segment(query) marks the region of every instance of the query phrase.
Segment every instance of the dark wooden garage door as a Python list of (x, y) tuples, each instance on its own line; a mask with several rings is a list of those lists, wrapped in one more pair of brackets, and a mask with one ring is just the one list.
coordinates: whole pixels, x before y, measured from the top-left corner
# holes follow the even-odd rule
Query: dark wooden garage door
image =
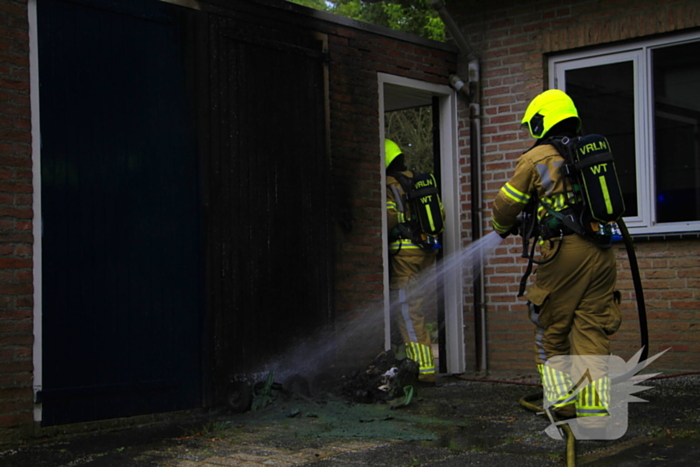
[(326, 145), (325, 90), (323, 42), (310, 33), (285, 29), (269, 17), (264, 30), (248, 22), (215, 16), (209, 26), (211, 68), (208, 77), (211, 147), (206, 151), (209, 155), (207, 216), (212, 305), (216, 312), (214, 329), (215, 349), (215, 374), (220, 378), (261, 371), (282, 357), (291, 358), (286, 369), (302, 371), (319, 353), (291, 356), (300, 345), (318, 343), (320, 331), (331, 322), (331, 264), (332, 259), (329, 160)]
[(173, 6), (154, 1), (38, 0), (41, 120), (41, 173), (43, 288), (43, 388), (39, 395), (43, 405), (43, 421), (46, 425), (184, 409), (201, 403), (201, 323), (203, 315), (199, 180), (196, 147), (185, 94), (179, 30), (170, 14)]

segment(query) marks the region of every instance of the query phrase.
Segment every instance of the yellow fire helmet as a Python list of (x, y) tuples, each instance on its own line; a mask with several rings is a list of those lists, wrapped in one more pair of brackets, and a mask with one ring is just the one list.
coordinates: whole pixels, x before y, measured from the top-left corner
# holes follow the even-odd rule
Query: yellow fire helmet
[(386, 168), (388, 168), (391, 163), (397, 157), (403, 153), (403, 152), (396, 143), (389, 139), (385, 139), (385, 158)]
[(576, 108), (572, 99), (563, 91), (557, 89), (553, 89), (544, 92), (535, 97), (528, 106), (521, 122), (523, 125), (527, 125), (530, 133), (535, 138), (541, 138), (548, 133), (549, 130), (558, 123), (566, 119), (574, 117), (578, 120), (578, 126), (577, 131), (580, 130), (581, 122)]

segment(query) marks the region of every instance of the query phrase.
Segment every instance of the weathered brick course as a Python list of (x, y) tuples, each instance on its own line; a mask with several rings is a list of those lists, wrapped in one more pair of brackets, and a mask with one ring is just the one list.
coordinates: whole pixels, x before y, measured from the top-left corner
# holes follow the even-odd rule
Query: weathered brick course
[(4, 323), (0, 337), (0, 427), (14, 427), (32, 421), (32, 353), (33, 335), (32, 312), (33, 274), (31, 222), (33, 217), (32, 206), (31, 138), (29, 96), (29, 55), (28, 27), (25, 1), (0, 0), (0, 95), (2, 99), (0, 106), (0, 294), (2, 298), (0, 309), (0, 320)]

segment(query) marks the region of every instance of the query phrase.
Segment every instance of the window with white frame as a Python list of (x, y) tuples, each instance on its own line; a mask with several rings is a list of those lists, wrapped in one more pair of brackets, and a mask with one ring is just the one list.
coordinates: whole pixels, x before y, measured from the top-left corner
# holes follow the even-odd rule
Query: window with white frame
[(642, 234), (700, 232), (700, 34), (693, 36), (658, 39), (616, 47), (558, 55), (550, 58), (550, 87), (565, 90), (575, 101), (583, 123), (583, 132), (604, 134), (610, 142), (625, 200), (625, 221), (631, 232)]

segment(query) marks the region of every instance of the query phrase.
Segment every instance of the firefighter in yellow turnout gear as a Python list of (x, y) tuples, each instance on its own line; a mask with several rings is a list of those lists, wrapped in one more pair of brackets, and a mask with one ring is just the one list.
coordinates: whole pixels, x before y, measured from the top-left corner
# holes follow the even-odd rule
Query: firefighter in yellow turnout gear
[(405, 157), (397, 144), (390, 140), (385, 140), (387, 197), (386, 204), (390, 237), (389, 253), (390, 261), (390, 281), (392, 313), (405, 347), (406, 356), (417, 363), (419, 367), (418, 382), (435, 383), (436, 373), (430, 333), (426, 328), (423, 293), (416, 293), (420, 275), (435, 264), (438, 249), (428, 249), (411, 238), (405, 230), (410, 216), (410, 210), (404, 196), (405, 192), (400, 182), (389, 174), (398, 172), (409, 177), (415, 175), (405, 167)]
[[(528, 286), (526, 295), (531, 320), (535, 323), (535, 357), (542, 379), (546, 399), (560, 418), (576, 417), (580, 427), (596, 429), (605, 425), (609, 419), (610, 396), (610, 382), (607, 375), (606, 358), (610, 353), (609, 336), (618, 330), (621, 319), (616, 288), (616, 261), (613, 249), (604, 248), (560, 223), (548, 238), (543, 236), (535, 282)], [(550, 90), (536, 97), (528, 106), (522, 122), (539, 141), (518, 159), (514, 175), (501, 189), (494, 201), (492, 219), (493, 229), (504, 238), (518, 230), (517, 218), (527, 206), (538, 206), (535, 216), (542, 221), (553, 210), (564, 216), (569, 215), (573, 193), (569, 181), (560, 171), (564, 160), (555, 147), (545, 140), (552, 136), (575, 137), (581, 126), (576, 107), (568, 95), (558, 90)], [(578, 356), (573, 359), (562, 356)]]

